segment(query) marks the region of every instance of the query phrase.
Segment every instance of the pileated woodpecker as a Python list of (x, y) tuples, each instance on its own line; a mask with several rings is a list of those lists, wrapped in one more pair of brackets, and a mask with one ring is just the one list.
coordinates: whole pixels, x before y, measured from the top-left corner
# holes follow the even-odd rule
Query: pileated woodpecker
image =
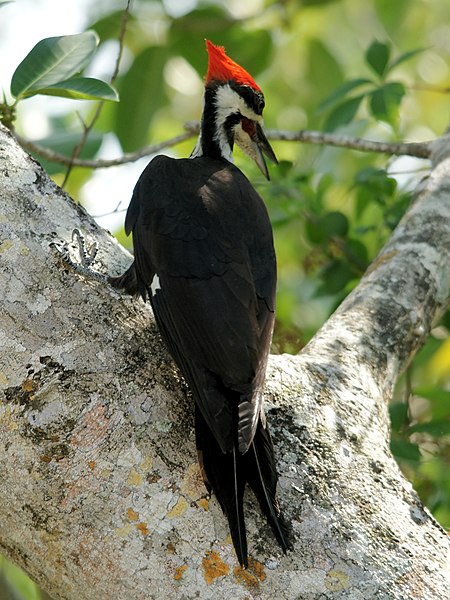
[(244, 174), (232, 162), (234, 142), (253, 158), (267, 179), (268, 173), (262, 153), (276, 163), (276, 157), (262, 130), (263, 94), (252, 77), (226, 55), (224, 49), (206, 41), (209, 61), (205, 84), (204, 107), (199, 138), (189, 160), (157, 156), (148, 165), (137, 182), (125, 220), (126, 234), (133, 233), (134, 262), (123, 275), (111, 280), (114, 285), (150, 300), (161, 334), (171, 354), (189, 386), (195, 401), (196, 441), (200, 465), (207, 489), (214, 492), (228, 520), (234, 546), (240, 566), (248, 566), (247, 545), (243, 509), (243, 495), (246, 482), (252, 488), (283, 551), (291, 548), (287, 529), (276, 498), (277, 475), (272, 443), (262, 407), (262, 391), (275, 317), (276, 262), (271, 227), (264, 203)]

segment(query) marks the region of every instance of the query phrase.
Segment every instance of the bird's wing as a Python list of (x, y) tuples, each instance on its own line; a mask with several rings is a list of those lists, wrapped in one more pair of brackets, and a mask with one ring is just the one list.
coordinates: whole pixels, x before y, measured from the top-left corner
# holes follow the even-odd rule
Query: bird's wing
[(244, 452), (250, 443), (258, 420), (261, 400), (257, 389), (262, 385), (273, 326), (274, 314), (275, 263), (270, 226), (262, 200), (240, 171), (228, 163), (206, 159), (175, 160), (159, 156), (150, 163), (137, 184), (126, 220), (126, 228), (134, 231), (135, 267), (138, 279), (149, 294), (157, 321), (169, 349), (190, 386), (205, 419), (224, 451), (232, 447), (233, 421), (239, 422), (239, 449)]

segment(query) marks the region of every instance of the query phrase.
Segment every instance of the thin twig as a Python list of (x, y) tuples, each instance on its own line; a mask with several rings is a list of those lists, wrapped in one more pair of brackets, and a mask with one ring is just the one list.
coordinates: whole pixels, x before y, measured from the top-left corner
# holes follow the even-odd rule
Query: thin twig
[[(97, 106), (91, 121), (87, 126), (81, 118), (81, 120), (83, 127), (83, 134), (78, 144), (74, 149), (61, 187), (64, 188), (67, 182), (72, 170), (76, 163), (75, 162), (86, 142), (89, 135), (100, 115), (104, 105), (105, 101), (100, 101)], [(119, 37), (119, 51), (117, 56), (113, 73), (110, 79), (110, 84), (113, 85), (118, 75), (123, 52), (124, 38), (128, 21), (131, 2), (133, 0), (127, 0), (127, 4), (122, 14)]]

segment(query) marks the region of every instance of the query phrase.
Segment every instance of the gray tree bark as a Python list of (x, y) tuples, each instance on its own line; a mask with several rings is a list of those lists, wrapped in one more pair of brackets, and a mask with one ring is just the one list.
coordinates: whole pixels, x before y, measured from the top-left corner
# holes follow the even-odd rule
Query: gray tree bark
[(121, 295), (110, 287), (66, 270), (50, 243), (70, 239), (75, 226), (100, 245), (99, 264), (102, 271), (118, 274), (130, 263), (130, 256), (78, 206), (21, 150), (8, 132), (0, 129), (0, 286), (2, 293), (0, 320), (0, 551), (21, 566), (56, 599), (85, 600), (173, 598), (232, 599), (447, 599), (450, 587), (449, 538), (424, 507), (390, 455), (387, 405), (397, 378), (448, 304), (450, 273), (450, 142), (444, 138), (436, 146), (434, 171), (419, 187), (414, 203), (360, 284), (299, 355), (271, 356), (266, 389), (267, 411), (279, 461), (281, 502), (295, 533), (295, 550), (282, 557), (250, 494), (245, 501), (251, 559), (247, 572), (238, 568), (223, 516), (214, 498), (207, 499), (196, 463), (191, 399), (159, 338), (149, 306)]

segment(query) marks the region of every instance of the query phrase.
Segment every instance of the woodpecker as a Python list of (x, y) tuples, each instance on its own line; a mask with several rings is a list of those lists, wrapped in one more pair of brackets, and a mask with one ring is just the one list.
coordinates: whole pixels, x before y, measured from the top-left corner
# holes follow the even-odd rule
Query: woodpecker
[(134, 262), (122, 276), (110, 279), (113, 285), (150, 301), (162, 338), (192, 392), (195, 403), (196, 442), (200, 466), (206, 487), (215, 494), (228, 520), (233, 543), (240, 566), (248, 567), (248, 555), (243, 506), (244, 489), (247, 483), (252, 488), (281, 548), (285, 553), (291, 547), (287, 527), (280, 510), (276, 494), (277, 476), (273, 447), (262, 405), (262, 391), (275, 317), (276, 262), (271, 225), (263, 201), (244, 174), (233, 163), (232, 151), (235, 143), (254, 160), (265, 176), (269, 177), (263, 153), (275, 164), (277, 159), (262, 129), (263, 93), (251, 76), (219, 47), (207, 40), (208, 66), (205, 82), (204, 106), (199, 137), (190, 158), (175, 159), (160, 155), (153, 158), (138, 180), (125, 218), (125, 232), (133, 234)]

